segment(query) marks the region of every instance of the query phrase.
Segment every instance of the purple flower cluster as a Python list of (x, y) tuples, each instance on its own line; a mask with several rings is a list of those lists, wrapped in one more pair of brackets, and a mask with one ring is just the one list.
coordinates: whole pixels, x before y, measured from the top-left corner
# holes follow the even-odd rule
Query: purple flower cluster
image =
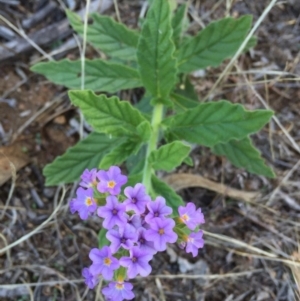
[(104, 280), (110, 281), (107, 287), (102, 288), (102, 292), (108, 300), (116, 301), (129, 300), (133, 299), (132, 284), (124, 280), (135, 278), (139, 275), (145, 277), (149, 275), (152, 269), (149, 263), (157, 252), (166, 250), (168, 243), (178, 242), (181, 248), (185, 248), (186, 252), (190, 252), (197, 257), (198, 249), (203, 247), (202, 231), (197, 230), (200, 224), (204, 224), (204, 217), (200, 209), (196, 210), (194, 203), (188, 203), (185, 207), (181, 206), (178, 209), (179, 216), (171, 219), (172, 209), (166, 203), (165, 199), (159, 195), (153, 202), (147, 193), (144, 185), (138, 183), (133, 187), (128, 186), (124, 190), (124, 195), (121, 195), (121, 188), (127, 181), (127, 177), (121, 174), (119, 167), (113, 166), (107, 171), (94, 169), (85, 171), (81, 177), (80, 187), (76, 190), (77, 198), (71, 201), (70, 208), (72, 213), (78, 212), (81, 219), (85, 220), (91, 215), (97, 215), (103, 220), (102, 227), (107, 230), (106, 237), (110, 243), (109, 247), (104, 245), (101, 249), (93, 248), (88, 255), (92, 262), (91, 267), (83, 269), (82, 274), (88, 287), (93, 288), (98, 284), (100, 275)]

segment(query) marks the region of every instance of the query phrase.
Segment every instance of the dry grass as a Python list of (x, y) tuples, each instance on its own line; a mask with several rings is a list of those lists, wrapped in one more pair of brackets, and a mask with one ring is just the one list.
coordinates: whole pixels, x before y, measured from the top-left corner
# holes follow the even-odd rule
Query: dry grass
[[(135, 288), (138, 300), (288, 300), (300, 300), (299, 284), (300, 280), (299, 229), (299, 175), (300, 149), (298, 144), (300, 129), (299, 115), (300, 109), (294, 100), (300, 98), (299, 63), (296, 59), (286, 68), (257, 68), (255, 64), (264, 63), (267, 57), (270, 66), (273, 61), (267, 47), (273, 47), (272, 34), (291, 35), (293, 39), (300, 23), (291, 30), (284, 25), (290, 17), (291, 8), (288, 4), (260, 1), (257, 6), (225, 0), (214, 3), (191, 1), (193, 27), (205, 27), (209, 21), (234, 12), (252, 12), (257, 20), (248, 38), (258, 29), (257, 35), (261, 38), (254, 57), (244, 56), (238, 59), (242, 46), (235, 56), (219, 70), (208, 70), (206, 78), (193, 78), (201, 98), (227, 98), (251, 108), (271, 108), (277, 113), (270, 126), (255, 137), (256, 144), (274, 167), (279, 179), (272, 181), (262, 177), (252, 176), (216, 158), (204, 148), (194, 150), (195, 168), (183, 167), (182, 172), (200, 174), (204, 177), (224, 184), (240, 191), (257, 192), (262, 196), (252, 202), (245, 202), (240, 198), (234, 201), (218, 193), (201, 188), (186, 188), (182, 193), (186, 200), (191, 200), (203, 208), (206, 218), (205, 233), (206, 245), (199, 258), (193, 259), (178, 249), (172, 249), (178, 255), (173, 263), (168, 254), (162, 254), (153, 261), (153, 274), (146, 279), (135, 279)], [(14, 176), (11, 184), (4, 187), (0, 197), (7, 196), (1, 207), (0, 261), (2, 267), (0, 271), (0, 300), (103, 300), (100, 291), (101, 284), (94, 293), (86, 289), (81, 278), (81, 269), (89, 263), (87, 256), (89, 249), (97, 245), (98, 221), (92, 219), (86, 223), (80, 222), (76, 216), (71, 216), (68, 211), (68, 200), (73, 196), (76, 185), (69, 188), (59, 187), (53, 196), (47, 196), (33, 172), (20, 171), (19, 178)], [(140, 14), (139, 2), (114, 1), (115, 9), (109, 13), (128, 23), (132, 18), (131, 11), (135, 9), (136, 17)], [(50, 104), (43, 106), (29, 117), (14, 133), (13, 139), (24, 138), (23, 133), (43, 114), (59, 101), (55, 98)], [(283, 23), (284, 30), (275, 29), (267, 14), (278, 10), (286, 14), (286, 18), (276, 20)], [(39, 208), (35, 202), (25, 179), (30, 176), (45, 206)], [(192, 268), (186, 273), (182, 273), (178, 258), (185, 259)], [(7, 24), (28, 40), (27, 35), (13, 24)], [(35, 47), (45, 58), (49, 56), (45, 51)], [(270, 31), (270, 36), (264, 37), (264, 30)], [(207, 267), (206, 272), (200, 269), (202, 263)], [(82, 58), (86, 52), (83, 45)], [(202, 16), (198, 13), (201, 5)]]

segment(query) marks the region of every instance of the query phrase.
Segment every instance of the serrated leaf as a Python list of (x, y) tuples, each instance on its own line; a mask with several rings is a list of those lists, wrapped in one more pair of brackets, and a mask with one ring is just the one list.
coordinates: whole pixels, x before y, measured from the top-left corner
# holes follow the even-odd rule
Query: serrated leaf
[(143, 142), (147, 142), (150, 138), (150, 137), (152, 130), (150, 123), (147, 121), (143, 121), (145, 122), (140, 123), (137, 128), (137, 132)]
[(68, 93), (72, 103), (81, 109), (87, 121), (94, 127), (95, 131), (110, 134), (114, 136), (133, 135), (138, 135), (136, 128), (137, 128), (140, 123), (147, 121), (138, 110), (133, 107), (128, 101), (120, 101), (118, 97), (111, 97), (109, 98), (105, 95), (96, 95), (91, 91), (88, 90), (80, 91), (73, 90)]
[(128, 139), (113, 149), (107, 154), (103, 157), (99, 165), (99, 168), (103, 169), (107, 169), (111, 166), (115, 165), (119, 165), (123, 163), (130, 155), (135, 154), (137, 153), (141, 146), (141, 141), (135, 141), (131, 139)]
[(192, 99), (186, 97), (182, 95), (174, 93), (172, 93), (170, 97), (174, 105), (174, 108), (176, 112), (184, 112), (188, 109), (191, 109), (197, 107), (197, 106), (199, 103), (199, 102)]
[(101, 228), (101, 229), (98, 234), (98, 248), (101, 249), (102, 247), (110, 245), (110, 242), (106, 237), (107, 230), (105, 228)]
[(146, 144), (145, 146), (144, 144), (140, 149), (138, 153), (136, 155), (132, 155), (127, 159), (126, 164), (127, 169), (129, 173), (129, 175), (132, 175), (137, 174), (142, 172), (144, 167), (147, 148)]
[[(123, 65), (104, 61), (99, 59), (94, 60), (86, 60), (85, 65), (85, 88), (95, 91), (102, 91), (110, 93), (114, 93), (120, 90), (134, 88), (142, 86), (139, 74), (136, 70)], [(72, 61), (65, 59), (60, 61), (54, 61), (38, 63), (31, 68), (32, 71), (42, 74), (54, 83), (65, 86), (72, 89), (81, 89), (81, 64), (80, 60)]]
[(178, 216), (178, 207), (184, 205), (184, 203), (181, 197), (167, 184), (161, 180), (159, 179), (154, 175), (152, 175), (152, 187), (154, 191), (155, 196), (161, 196), (165, 198), (166, 200), (166, 204), (172, 208), (173, 210), (172, 216)]
[(272, 178), (276, 177), (272, 169), (266, 165), (260, 154), (259, 150), (255, 148), (250, 139), (251, 138), (247, 137), (241, 140), (231, 140), (225, 144), (218, 144), (213, 147), (212, 150), (216, 155), (223, 156), (227, 157), (230, 162), (237, 167), (241, 168), (245, 168), (248, 172)]
[(199, 69), (203, 69), (209, 66), (218, 66), (225, 59), (234, 55), (242, 43), (250, 28), (252, 20), (252, 16), (243, 16), (238, 19), (228, 18), (222, 19), (218, 21), (210, 23), (206, 28), (201, 31), (193, 38), (185, 42), (180, 48), (178, 52), (178, 66), (180, 72), (188, 73)]
[(147, 14), (146, 20), (143, 26), (138, 46), (137, 56), (139, 65), (139, 69), (142, 81), (146, 89), (150, 92), (153, 97), (167, 99), (171, 90), (176, 82), (176, 61), (174, 57), (175, 47), (172, 39), (171, 16), (171, 12), (168, 1), (154, 0)]
[(91, 169), (97, 167), (103, 156), (122, 141), (122, 140), (115, 138), (110, 138), (103, 134), (93, 132), (86, 138), (67, 150), (63, 155), (56, 158), (53, 162), (49, 164), (43, 169), (43, 173), (46, 178), (46, 186), (56, 185), (66, 183), (71, 183), (79, 179), (80, 176), (85, 169)]
[(164, 120), (163, 123), (167, 128), (166, 130), (180, 139), (183, 139), (190, 142), (211, 147), (219, 143), (225, 143), (232, 139), (242, 139), (259, 130), (269, 121), (273, 114), (273, 111), (261, 110), (248, 111), (241, 105), (237, 104), (233, 104), (227, 101), (222, 100), (222, 101), (198, 104), (195, 108), (186, 110), (185, 112), (170, 117)]
[(152, 151), (148, 159), (148, 161), (152, 166), (155, 170), (161, 170), (170, 171), (181, 164), (183, 160), (187, 157), (191, 149), (190, 146), (187, 145), (179, 141), (174, 141), (174, 142), (161, 146), (158, 150)]
[(182, 36), (185, 29), (186, 22), (187, 4), (182, 4), (184, 5), (180, 5), (176, 11), (172, 19), (172, 23), (173, 33), (172, 37), (175, 45), (176, 45), (177, 48), (180, 45)]
[[(138, 42), (139, 35), (137, 31), (132, 30), (122, 24), (117, 22), (110, 17), (102, 15), (95, 13), (89, 15), (93, 22), (92, 24), (89, 24), (87, 31), (87, 41), (93, 45), (94, 47), (99, 49), (105, 53), (110, 57), (116, 57), (116, 58), (128, 61), (131, 60), (136, 60), (136, 50)], [(68, 18), (73, 29), (81, 35), (83, 34), (83, 23), (80, 17), (76, 14), (68, 10), (67, 13)]]
[(183, 79), (181, 84), (177, 90), (176, 89), (175, 93), (181, 95), (194, 101), (197, 101), (198, 103), (198, 97), (197, 93), (196, 93), (193, 85), (190, 80), (189, 76), (185, 75), (184, 74), (184, 79)]

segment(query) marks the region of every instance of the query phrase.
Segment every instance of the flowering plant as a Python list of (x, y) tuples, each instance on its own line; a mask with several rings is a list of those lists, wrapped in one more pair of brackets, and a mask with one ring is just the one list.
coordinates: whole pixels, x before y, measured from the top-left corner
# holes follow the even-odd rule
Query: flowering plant
[(185, 206), (179, 206), (178, 212), (173, 212), (172, 208), (166, 205), (166, 200), (159, 195), (153, 202), (146, 192), (146, 187), (138, 182), (134, 187), (128, 186), (124, 189), (124, 194), (121, 194), (121, 188), (127, 181), (127, 177), (121, 174), (120, 167), (112, 166), (107, 170), (85, 170), (81, 177), (80, 186), (77, 190), (77, 197), (71, 201), (70, 208), (72, 213), (78, 212), (81, 219), (85, 220), (91, 215), (97, 215), (103, 220), (102, 229), (105, 233), (108, 242), (101, 243), (101, 248), (94, 248), (90, 251), (89, 256), (92, 262), (91, 267), (83, 269), (82, 274), (89, 288), (94, 288), (101, 277), (110, 283), (101, 290), (108, 300), (118, 301), (134, 299), (134, 295), (132, 291), (133, 285), (126, 280), (132, 279), (139, 275), (146, 278), (151, 272), (151, 267), (149, 263), (157, 252), (165, 251), (168, 243), (178, 242), (179, 246), (195, 257), (198, 253), (198, 249), (203, 247), (204, 243), (202, 237), (203, 233), (198, 227), (205, 222), (201, 209), (197, 209), (193, 203), (189, 203)]
[[(45, 168), (46, 186), (73, 182), (81, 177), (76, 199), (71, 202), (71, 211), (84, 219), (96, 214), (103, 219), (102, 228), (99, 235), (106, 242), (89, 253), (93, 264), (82, 272), (90, 288), (97, 283), (99, 275), (112, 282), (102, 292), (113, 300), (133, 299), (132, 285), (124, 281), (137, 275), (146, 276), (152, 271), (149, 262), (155, 253), (166, 249), (166, 244), (176, 242), (195, 257), (199, 248), (203, 246), (202, 233), (197, 227), (204, 222), (202, 212), (191, 203), (186, 204), (177, 193), (157, 176), (156, 171), (169, 172), (182, 164), (193, 164), (190, 154), (192, 145), (202, 145), (210, 148), (215, 154), (225, 156), (234, 165), (256, 174), (274, 178), (273, 170), (266, 165), (259, 152), (252, 143), (250, 135), (258, 131), (270, 120), (273, 112), (266, 110), (246, 110), (242, 105), (223, 100), (200, 103), (189, 78), (189, 74), (200, 69), (217, 66), (224, 60), (253, 46), (253, 40), (248, 33), (251, 26), (252, 16), (245, 16), (235, 19), (230, 17), (213, 22), (193, 37), (186, 34), (188, 22), (186, 4), (175, 9), (171, 9), (171, 0), (152, 0), (140, 31), (130, 29), (106, 16), (91, 14), (88, 28), (86, 18), (84, 24), (79, 16), (69, 11), (67, 15), (72, 27), (108, 59), (78, 60), (71, 61), (67, 59), (36, 64), (32, 69), (55, 83), (63, 85), (71, 89), (68, 94), (72, 104), (80, 108), (85, 119), (94, 131)], [(143, 88), (144, 94), (141, 99), (121, 100), (115, 95), (108, 97), (107, 93), (112, 94), (132, 88)], [(128, 178), (121, 174), (117, 166), (124, 163), (128, 171)], [(123, 184), (128, 185), (122, 193)]]

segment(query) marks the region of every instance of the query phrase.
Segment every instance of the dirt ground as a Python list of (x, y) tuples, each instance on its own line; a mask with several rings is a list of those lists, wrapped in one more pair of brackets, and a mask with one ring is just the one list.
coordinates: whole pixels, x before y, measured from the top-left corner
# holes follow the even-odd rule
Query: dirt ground
[[(158, 254), (152, 262), (153, 270), (150, 277), (134, 280), (135, 300), (148, 301), (156, 300), (235, 301), (284, 301), (300, 300), (300, 234), (299, 230), (300, 202), (300, 144), (300, 0), (277, 1), (257, 31), (258, 43), (256, 47), (238, 59), (231, 71), (212, 92), (211, 89), (228, 63), (224, 62), (220, 67), (199, 72), (191, 77), (200, 100), (208, 95), (211, 100), (224, 99), (243, 104), (250, 109), (269, 107), (276, 112), (275, 118), (259, 133), (253, 137), (256, 145), (261, 151), (268, 164), (273, 167), (277, 177), (271, 180), (261, 176), (255, 176), (234, 167), (224, 159), (215, 156), (206, 148), (197, 148), (193, 150), (194, 167), (183, 166), (175, 173), (182, 172), (199, 175), (214, 182), (210, 188), (197, 187), (192, 183), (180, 192), (186, 201), (192, 201), (203, 210), (205, 217), (205, 246), (195, 259), (174, 245), (166, 252)], [(54, 85), (30, 71), (30, 66), (44, 56), (37, 49), (30, 49), (4, 60), (0, 58), (0, 286), (0, 300), (39, 300), (43, 301), (102, 300), (98, 291), (87, 291), (81, 276), (81, 269), (90, 264), (88, 254), (90, 249), (97, 246), (97, 235), (100, 224), (96, 218), (84, 222), (69, 212), (68, 204), (77, 186), (55, 187), (45, 187), (42, 172), (43, 167), (78, 141), (78, 111), (70, 105), (65, 88)], [(37, 31), (65, 20), (63, 2), (76, 11), (85, 6), (85, 1), (25, 0), (0, 1), (0, 15), (18, 27), (22, 26), (29, 37)], [(256, 23), (270, 1), (262, 0), (230, 1), (218, 0), (191, 1), (189, 12), (190, 25), (189, 34), (195, 33), (212, 21), (228, 15), (237, 16), (245, 14), (252, 14)], [(125, 0), (116, 2), (121, 20), (131, 27), (137, 27), (139, 15), (144, 1)], [(41, 48), (56, 59), (64, 57), (79, 57), (77, 46), (54, 55), (53, 51), (64, 45), (73, 37), (61, 35)], [(29, 20), (47, 5), (53, 5), (53, 9), (40, 22), (29, 25), (23, 20)], [(217, 192), (216, 183), (224, 184), (228, 189), (240, 189), (241, 197), (233, 198)], [(14, 37), (6, 38), (0, 35), (0, 48), (19, 36), (16, 32)], [(110, 7), (104, 13), (117, 18), (116, 9), (111, 1)], [(124, 91), (124, 98), (133, 100), (134, 92)], [(86, 53), (90, 57), (97, 55), (89, 45)], [(257, 196), (249, 198), (249, 192), (254, 192)], [(9, 27), (1, 18), (0, 25)], [(11, 245), (6, 252), (1, 250)]]

